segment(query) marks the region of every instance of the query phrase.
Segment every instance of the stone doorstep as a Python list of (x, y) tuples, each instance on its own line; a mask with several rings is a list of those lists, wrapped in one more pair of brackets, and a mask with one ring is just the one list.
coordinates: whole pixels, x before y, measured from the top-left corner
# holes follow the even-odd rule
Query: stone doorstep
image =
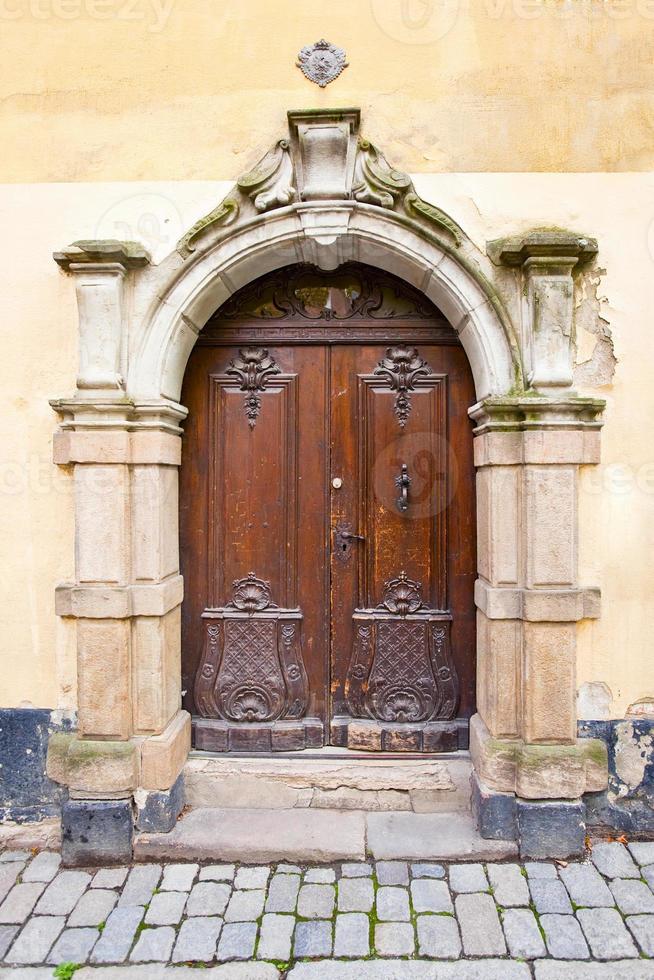
[(441, 861), (501, 860), (516, 857), (518, 849), (514, 841), (483, 840), (476, 830), (471, 816), (464, 812), (424, 814), (405, 812), (372, 813), (300, 808), (287, 810), (241, 809), (222, 809), (203, 807), (186, 813), (169, 834), (140, 834), (134, 840), (134, 860), (184, 860), (226, 862), (242, 861), (247, 854), (247, 863), (269, 863), (279, 861), (309, 864), (364, 860), (369, 854), (377, 860), (394, 859)]
[(192, 753), (184, 768), (185, 796), (187, 805), (194, 807), (211, 807), (225, 809), (279, 809), (310, 808), (367, 811), (412, 811), (421, 813), (469, 810), (471, 761), (467, 751), (441, 758), (363, 757), (357, 753), (328, 749), (311, 752), (311, 756), (251, 757), (209, 756), (205, 753)]

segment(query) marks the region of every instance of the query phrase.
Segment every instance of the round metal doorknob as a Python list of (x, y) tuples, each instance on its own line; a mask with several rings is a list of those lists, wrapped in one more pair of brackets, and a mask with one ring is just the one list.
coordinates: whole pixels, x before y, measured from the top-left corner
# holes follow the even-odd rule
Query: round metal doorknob
[(334, 489), (340, 489), (342, 486), (343, 482), (341, 478), (337, 477), (336, 477), (332, 479), (332, 485)]

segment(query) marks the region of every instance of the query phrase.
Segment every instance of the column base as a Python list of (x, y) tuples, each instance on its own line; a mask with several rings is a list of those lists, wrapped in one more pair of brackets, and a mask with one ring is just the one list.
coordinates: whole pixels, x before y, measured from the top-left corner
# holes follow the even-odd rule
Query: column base
[(586, 822), (586, 809), (582, 800), (552, 800), (532, 801), (521, 799), (514, 794), (494, 791), (481, 783), (476, 773), (471, 776), (472, 792), (472, 812), (480, 835), (485, 839), (512, 840), (518, 841), (521, 859), (564, 859), (583, 855), (585, 848)]
[(129, 863), (132, 858), (133, 828), (133, 817), (131, 800), (69, 800), (62, 805), (62, 863), (68, 867)]
[(139, 790), (135, 795), (135, 801), (137, 810), (136, 827), (138, 831), (150, 833), (168, 833), (173, 829), (184, 805), (185, 799), (183, 774), (180, 774), (170, 790), (164, 791), (151, 791)]

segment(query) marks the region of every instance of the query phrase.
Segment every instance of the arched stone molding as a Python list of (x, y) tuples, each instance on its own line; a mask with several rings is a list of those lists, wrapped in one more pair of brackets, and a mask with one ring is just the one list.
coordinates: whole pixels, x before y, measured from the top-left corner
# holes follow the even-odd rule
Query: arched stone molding
[[(476, 770), (475, 799), (484, 835), (518, 837), (535, 801), (557, 797), (579, 843), (581, 795), (606, 785), (606, 764), (598, 743), (577, 740), (575, 709), (576, 623), (599, 613), (599, 593), (577, 579), (577, 491), (579, 466), (598, 462), (601, 402), (577, 397), (571, 388), (574, 270), (597, 252), (596, 243), (572, 234), (537, 231), (518, 240), (491, 243), (483, 253), (444, 212), (418, 198), (409, 177), (390, 168), (379, 151), (358, 136), (358, 110), (289, 114), (289, 138), (279, 142), (211, 214), (193, 226), (166, 261), (155, 267), (135, 243), (79, 242), (54, 258), (76, 281), (80, 324), (80, 369), (75, 396), (52, 403), (63, 419), (55, 439), (55, 462), (74, 465), (76, 497), (76, 581), (57, 588), (57, 613), (77, 619), (79, 732), (76, 738), (55, 739), (50, 755), (49, 774), (68, 785), (72, 800), (65, 815), (70, 827), (91, 800), (112, 800), (131, 836), (131, 800), (137, 799), (140, 828), (171, 827), (181, 803), (180, 773), (190, 747), (190, 718), (180, 708), (180, 607), (183, 591), (178, 559), (177, 474), (185, 409), (178, 403), (184, 370), (195, 340), (212, 313), (237, 289), (266, 272), (300, 261), (330, 270), (349, 260), (375, 265), (409, 281), (441, 309), (458, 332), (471, 364), (479, 402), (469, 411), (475, 424), (478, 524), (478, 713), (471, 726), (471, 750)], [(93, 859), (92, 844), (68, 849), (67, 861)]]

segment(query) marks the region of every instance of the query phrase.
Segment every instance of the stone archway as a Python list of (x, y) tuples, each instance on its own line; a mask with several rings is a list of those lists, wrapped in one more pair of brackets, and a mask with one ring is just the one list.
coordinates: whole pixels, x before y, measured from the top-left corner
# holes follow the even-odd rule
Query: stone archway
[[(200, 330), (215, 309), (243, 284), (280, 266), (303, 261), (331, 270), (348, 260), (373, 264), (409, 281), (440, 308), (458, 332), (472, 367), (478, 400), (474, 407), (478, 516), (478, 713), (470, 727), (477, 807), (482, 834), (520, 839), (529, 854), (535, 827), (540, 849), (572, 851), (583, 843), (581, 794), (606, 785), (606, 763), (596, 742), (576, 740), (575, 681), (576, 621), (598, 615), (599, 594), (577, 583), (577, 482), (579, 465), (598, 462), (601, 402), (580, 398), (571, 390), (573, 270), (597, 252), (596, 243), (573, 235), (536, 232), (517, 241), (492, 242), (483, 254), (450, 217), (418, 197), (408, 176), (392, 169), (378, 150), (358, 135), (359, 110), (289, 114), (289, 132), (210, 214), (194, 226), (162, 264), (154, 268), (141, 248), (129, 242), (79, 242), (54, 258), (75, 279), (80, 317), (80, 370), (75, 397), (52, 403), (63, 419), (55, 440), (55, 462), (75, 465), (77, 580), (57, 589), (57, 613), (77, 619), (79, 735), (54, 738), (48, 771), (69, 787), (71, 801), (63, 807), (69, 863), (125, 854), (131, 849), (132, 800), (136, 799), (139, 829), (170, 829), (182, 804), (181, 772), (190, 744), (190, 718), (180, 710), (179, 613), (183, 587), (178, 564), (177, 485), (183, 407), (178, 402), (185, 365)], [(117, 831), (107, 838), (107, 820)]]

